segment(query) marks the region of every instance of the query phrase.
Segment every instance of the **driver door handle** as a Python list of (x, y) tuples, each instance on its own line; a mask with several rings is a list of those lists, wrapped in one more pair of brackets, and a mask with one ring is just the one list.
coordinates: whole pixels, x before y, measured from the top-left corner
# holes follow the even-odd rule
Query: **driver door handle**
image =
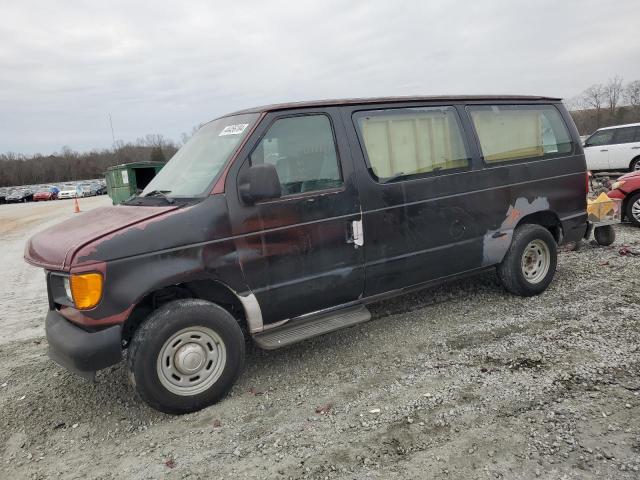
[(608, 150), (606, 149), (602, 149), (599, 151), (603, 152), (607, 152)]

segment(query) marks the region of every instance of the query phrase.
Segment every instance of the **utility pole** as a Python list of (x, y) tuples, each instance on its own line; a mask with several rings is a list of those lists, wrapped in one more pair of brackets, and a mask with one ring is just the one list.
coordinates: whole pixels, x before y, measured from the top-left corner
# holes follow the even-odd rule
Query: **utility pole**
[(109, 120), (111, 129), (112, 137), (112, 146), (115, 150), (115, 138), (113, 126), (111, 114), (109, 112)]

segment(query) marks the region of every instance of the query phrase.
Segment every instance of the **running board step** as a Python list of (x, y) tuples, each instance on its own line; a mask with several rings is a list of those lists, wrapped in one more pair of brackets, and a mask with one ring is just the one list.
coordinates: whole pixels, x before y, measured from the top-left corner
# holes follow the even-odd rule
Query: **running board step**
[(279, 348), (327, 333), (368, 321), (371, 319), (371, 314), (365, 305), (360, 305), (355, 307), (351, 307), (327, 313), (315, 315), (308, 318), (303, 318), (293, 319), (281, 326), (268, 331), (255, 334), (253, 337), (257, 345), (264, 349), (270, 350)]

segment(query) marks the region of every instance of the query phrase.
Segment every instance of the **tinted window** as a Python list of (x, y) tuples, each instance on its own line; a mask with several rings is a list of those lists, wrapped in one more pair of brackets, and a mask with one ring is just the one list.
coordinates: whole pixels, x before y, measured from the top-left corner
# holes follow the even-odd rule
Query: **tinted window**
[(602, 130), (593, 134), (587, 141), (585, 146), (598, 146), (607, 145), (612, 143), (613, 136), (614, 134), (614, 130)]
[(634, 142), (636, 137), (637, 137), (636, 132), (637, 134), (638, 127), (625, 127), (623, 128), (619, 128), (614, 130), (613, 143), (617, 144)]
[(250, 157), (251, 165), (269, 163), (275, 165), (280, 181), (283, 195), (288, 195), (338, 187), (342, 183), (332, 128), (328, 117), (324, 115), (311, 115), (285, 118), (275, 121)]
[(570, 153), (572, 149), (572, 141), (570, 135), (558, 110), (550, 105), (493, 105), (491, 106), (469, 106), (468, 108), (479, 139), (484, 159), (486, 163), (496, 163), (528, 158), (545, 158)]
[(406, 177), (446, 170), (465, 168), (469, 166), (469, 158), (464, 144), (457, 113), (453, 107), (396, 109), (369, 111), (356, 114), (357, 123), (368, 161), (373, 174), (379, 179), (383, 181), (392, 177)]

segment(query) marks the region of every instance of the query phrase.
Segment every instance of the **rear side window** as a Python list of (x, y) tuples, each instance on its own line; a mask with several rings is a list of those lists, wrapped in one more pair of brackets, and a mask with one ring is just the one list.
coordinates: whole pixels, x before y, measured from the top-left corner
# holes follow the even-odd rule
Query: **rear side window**
[(558, 110), (551, 105), (484, 105), (468, 107), (478, 137), (485, 162), (490, 164), (525, 159), (541, 159), (570, 153), (572, 149), (572, 142), (571, 137)]
[(625, 127), (623, 128), (614, 129), (613, 143), (617, 144), (628, 143), (640, 140), (638, 138), (640, 135), (640, 127)]
[(398, 178), (411, 177), (442, 171), (468, 168), (469, 158), (463, 139), (457, 113), (453, 107), (433, 107), (379, 110), (360, 112), (355, 115), (360, 136), (371, 171), (376, 178), (383, 182)]
[(322, 114), (283, 118), (275, 121), (271, 126), (250, 157), (251, 165), (269, 163), (275, 166), (281, 185), (282, 195), (293, 195), (332, 188), (341, 187), (342, 182), (332, 127), (329, 118)]

